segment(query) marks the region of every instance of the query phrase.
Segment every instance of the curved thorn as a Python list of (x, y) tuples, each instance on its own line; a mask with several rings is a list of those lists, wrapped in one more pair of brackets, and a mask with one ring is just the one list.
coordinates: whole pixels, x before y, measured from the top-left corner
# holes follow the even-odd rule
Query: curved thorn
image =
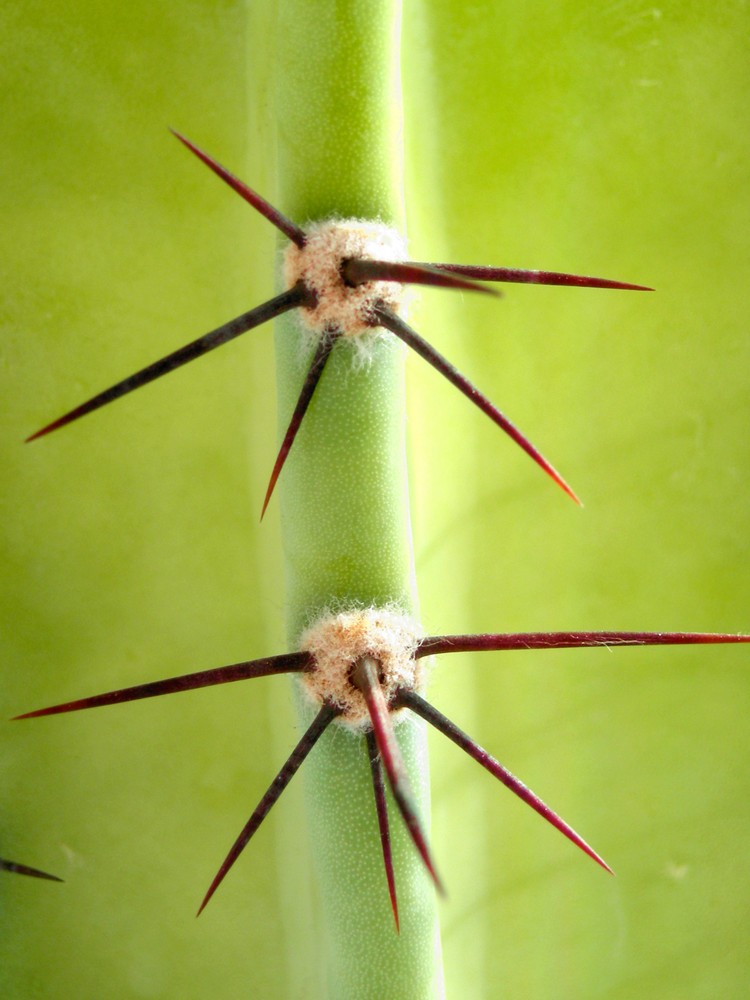
[(322, 336), (301, 389), (300, 394), (281, 445), (272, 471), (262, 507), (261, 520), (262, 520), (274, 490), (275, 486), (300, 427), (302, 421), (311, 401), (331, 351), (341, 334), (334, 330)]
[(224, 167), (217, 161), (176, 130), (170, 129), (173, 135), (237, 193), (286, 236), (301, 248), (305, 244), (306, 236), (303, 230), (285, 216), (265, 199)]
[(344, 281), (351, 285), (357, 285), (371, 281), (388, 281), (406, 284), (415, 284), (473, 291), (498, 296), (498, 291), (481, 284), (461, 278), (432, 265), (410, 262), (397, 262), (374, 260), (359, 258), (351, 258), (342, 262), (341, 271)]
[(517, 283), (585, 287), (621, 290), (654, 291), (652, 287), (594, 277), (550, 271), (521, 269), (475, 265), (447, 264), (440, 263), (428, 265), (432, 267), (478, 280)]
[(429, 636), (421, 640), (414, 655), (418, 658), (429, 655), (456, 652), (491, 651), (529, 649), (636, 646), (750, 643), (750, 635), (726, 633), (594, 631), (590, 632), (539, 632), (491, 634)]
[(401, 706), (409, 708), (455, 743), (560, 832), (609, 873), (615, 874), (597, 852), (582, 838), (557, 814), (521, 781), (445, 716), (414, 692), (402, 688), (397, 694), (396, 703)]
[(365, 733), (366, 738), (368, 758), (370, 763), (378, 824), (384, 864), (390, 900), (397, 933), (400, 933), (400, 929), (393, 863), (392, 857), (387, 806), (384, 787), (382, 763), (373, 731), (369, 730)]
[(90, 697), (57, 705), (16, 716), (12, 721), (45, 716), (122, 703), (248, 679), (305, 670), (311, 659), (310, 653), (302, 651), (253, 660), (121, 689)]
[(244, 333), (263, 324), (290, 309), (304, 304), (308, 299), (308, 293), (302, 285), (296, 285), (290, 289), (221, 326), (144, 368), (100, 393), (44, 427), (26, 439), (28, 443), (72, 422), (145, 385), (224, 344)]
[(376, 742), (394, 799), (400, 811), (412, 840), (439, 892), (445, 892), (432, 860), (426, 838), (422, 830), (413, 793), (394, 732), (384, 694), (378, 678), (378, 665), (372, 657), (364, 656), (354, 667), (351, 677), (352, 682), (363, 694), (370, 716)]
[(195, 916), (200, 915), (249, 841), (331, 721), (340, 713), (340, 709), (325, 703), (269, 787), (233, 845), (213, 880)]
[(13, 862), (0, 858), (0, 870), (6, 871), (23, 875), (62, 883), (64, 880), (52, 874), (18, 863)]
[(577, 504), (581, 505), (580, 499), (557, 471), (510, 420), (503, 415), (484, 395), (449, 362), (414, 330), (393, 312), (381, 305), (375, 308), (374, 313), (378, 322), (397, 336), (452, 383), (530, 456)]

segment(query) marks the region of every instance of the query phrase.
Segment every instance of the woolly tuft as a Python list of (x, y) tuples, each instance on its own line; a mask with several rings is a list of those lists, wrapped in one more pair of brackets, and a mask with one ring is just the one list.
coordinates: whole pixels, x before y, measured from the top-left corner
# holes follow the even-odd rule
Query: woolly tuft
[(406, 244), (399, 232), (381, 223), (355, 219), (323, 222), (311, 225), (306, 231), (306, 240), (303, 248), (291, 243), (285, 252), (283, 272), (286, 286), (290, 288), (300, 281), (315, 294), (317, 301), (315, 307), (302, 307), (298, 313), (303, 329), (319, 337), (331, 329), (339, 330), (347, 338), (373, 332), (377, 324), (373, 319), (375, 305), (385, 303), (389, 309), (398, 312), (404, 304), (405, 290), (401, 283), (389, 281), (372, 281), (354, 286), (346, 284), (341, 275), (341, 263), (352, 258), (403, 262), (406, 258)]
[[(340, 708), (343, 714), (336, 720), (355, 730), (370, 729), (370, 719), (364, 697), (352, 684), (350, 676), (355, 663), (366, 655), (378, 661), (381, 685), (388, 702), (400, 687), (416, 691), (422, 690), (426, 675), (424, 661), (413, 657), (422, 634), (415, 620), (394, 609), (366, 608), (322, 617), (302, 634), (300, 648), (314, 657), (314, 666), (300, 675), (302, 687), (317, 707), (327, 701)], [(402, 714), (397, 708), (392, 714)]]

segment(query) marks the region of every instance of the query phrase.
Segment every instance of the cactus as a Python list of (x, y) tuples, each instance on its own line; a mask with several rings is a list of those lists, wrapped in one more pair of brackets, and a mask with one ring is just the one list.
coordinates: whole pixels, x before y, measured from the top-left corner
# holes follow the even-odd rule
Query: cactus
[[(451, 605), (450, 622), (446, 621), (445, 616), (445, 610), (439, 609), (440, 601), (433, 603), (430, 599), (435, 592), (434, 588), (428, 588), (428, 596), (424, 598), (423, 605), (427, 614), (433, 619), (435, 615), (442, 615), (446, 625), (449, 629), (457, 626), (461, 628), (470, 627), (486, 627), (489, 623), (487, 619), (487, 608), (482, 613), (483, 621), (479, 620), (480, 611), (476, 609), (472, 610), (471, 615), (467, 616), (461, 610), (460, 605), (463, 599), (463, 595), (460, 591), (458, 595), (453, 594), (453, 602)], [(378, 855), (376, 858), (379, 872), (379, 881), (377, 889), (380, 895), (380, 897), (385, 903), (384, 909), (385, 909), (389, 925), (388, 932), (390, 937), (386, 938), (384, 929), (382, 942), (386, 942), (393, 939), (393, 930), (391, 925), (390, 918), (387, 912), (387, 904), (386, 895), (384, 889), (384, 882), (381, 869), (382, 865), (382, 862)], [(278, 995), (288, 995), (289, 989), (288, 983), (285, 983), (285, 976), (291, 975), (295, 975), (295, 973), (286, 972), (282, 969), (277, 969), (275, 970), (277, 974), (273, 981), (273, 985), (271, 988), (278, 991)], [(372, 806), (372, 792), (369, 785), (370, 777), (366, 765), (366, 759), (362, 770), (364, 772), (362, 781), (363, 789), (366, 790), (369, 796), (369, 806), (370, 814), (368, 818), (371, 832), (375, 831), (374, 820), (374, 814)], [(482, 514), (482, 510), (473, 509), (474, 522), (479, 521), (492, 531), (496, 530), (496, 516), (494, 513), (490, 514)], [(54, 693), (49, 686), (45, 689), (46, 692), (42, 703), (48, 702), (56, 696), (63, 696), (65, 691), (71, 689), (72, 685), (71, 680), (68, 680), (64, 686), (60, 681), (60, 686), (56, 686)], [(180, 973), (174, 972), (171, 987), (168, 987), (165, 995), (174, 995), (178, 993), (183, 996), (188, 995), (185, 991), (185, 986), (180, 983), (179, 974)], [(290, 410), (290, 404), (293, 393), (291, 388), (286, 389), (286, 399), (284, 399), (284, 394), (282, 391), (281, 408), (282, 406), (281, 417), (282, 423), (287, 418)], [(212, 832), (214, 836), (214, 844), (212, 846), (213, 850), (206, 849), (205, 854), (206, 861), (201, 863), (208, 865), (212, 864), (211, 857), (215, 863), (215, 859), (215, 837), (217, 830), (213, 828), (218, 825), (218, 820), (216, 823), (212, 822), (208, 825), (212, 828)], [(450, 479), (450, 468), (447, 459), (445, 462), (441, 462), (441, 480), (439, 480), (437, 484), (438, 488), (437, 492), (436, 503), (439, 503), (440, 482)], [(60, 446), (63, 450), (63, 457), (62, 459), (63, 465), (57, 475), (59, 481), (67, 470), (69, 474), (70, 459), (65, 457), (72, 452), (65, 452), (66, 445), (62, 444)], [(506, 861), (511, 861), (520, 854), (523, 857), (523, 851), (518, 852), (514, 852), (512, 843), (510, 843), (507, 848), (504, 848), (503, 853)], [(290, 475), (294, 477), (294, 466), (290, 461), (289, 467), (285, 469), (279, 482), (279, 487), (282, 492), (287, 484), (282, 479)], [(22, 707), (29, 704), (25, 690), (28, 685), (24, 685), (24, 688), (20, 689), (24, 691), (24, 696), (22, 700), (17, 692), (14, 696), (14, 700), (13, 704)], [(290, 643), (294, 643), (294, 637), (299, 631), (301, 621), (298, 620), (297, 622), (290, 625)], [(621, 676), (620, 683), (629, 683), (632, 676), (631, 672), (634, 668), (629, 663), (627, 676), (623, 675)], [(292, 877), (297, 879), (294, 892), (299, 892), (299, 872), (305, 870), (299, 865), (296, 875), (294, 871), (290, 872)], [(262, 892), (262, 885), (260, 888), (257, 883), (257, 869), (253, 868), (256, 875), (256, 880), (250, 883), (253, 888), (253, 892), (257, 892), (259, 896)], [(244, 907), (239, 908), (239, 916), (234, 919), (242, 919), (242, 914), (243, 910), (247, 916), (247, 906), (252, 904), (248, 904), (246, 897), (248, 893), (245, 893)], [(284, 824), (280, 817), (276, 817), (275, 821), (278, 825), (276, 829), (279, 831), (279, 835), (283, 841), (284, 836), (280, 831)], [(24, 851), (24, 856), (29, 857), (40, 857), (39, 850), (39, 846), (37, 846), (32, 855), (30, 852)], [(495, 470), (492, 476), (488, 475), (485, 479), (481, 480), (487, 484), (497, 478), (497, 471)], [(513, 698), (518, 697), (521, 703), (524, 704), (524, 700), (523, 687), (520, 692), (516, 691)], [(294, 945), (290, 945), (290, 949), (293, 951), (300, 948), (299, 937), (296, 935)], [(550, 624), (556, 624), (559, 620), (551, 613), (546, 617)], [(110, 637), (116, 634), (114, 622), (109, 622), (109, 633)], [(83, 377), (83, 365), (79, 364), (79, 366), (75, 369), (77, 377)], [(76, 776), (76, 780), (77, 780), (80, 769), (77, 765), (75, 768), (71, 767), (70, 769), (70, 773)], [(294, 867), (287, 854), (284, 863), (288, 869), (293, 869)], [(84, 432), (89, 435), (86, 440), (90, 449), (93, 439), (93, 432)], [(381, 942), (379, 938), (375, 938), (372, 944), (373, 950), (377, 950), (377, 948)], [(268, 980), (264, 992), (262, 988), (261, 991), (262, 995), (273, 995), (273, 993), (269, 991)], [(91, 745), (99, 747), (102, 737), (101, 733)], [(494, 448), (496, 443), (494, 439), (490, 439), (487, 445), (482, 447)], [(262, 643), (259, 642), (256, 648), (258, 655), (263, 654)], [(90, 972), (90, 976), (102, 975), (101, 965), (98, 972), (93, 970)], [(51, 858), (48, 863), (50, 868), (54, 870), (58, 870), (58, 866), (53, 863)], [(278, 730), (278, 726), (279, 712), (274, 715), (275, 723), (274, 728)], [(477, 603), (477, 608), (480, 608), (484, 606), (484, 598), (480, 596), (480, 600)], [(496, 489), (499, 487), (486, 485), (482, 488), (486, 491), (488, 489)], [(721, 622), (725, 627), (730, 627), (732, 623), (726, 620)], [(103, 806), (105, 801), (104, 797), (100, 796), (98, 800), (100, 805)], [(497, 618), (490, 619), (492, 627), (497, 625)], [(677, 860), (674, 863), (674, 871), (676, 872), (680, 867)], [(170, 839), (170, 852), (177, 846)], [(285, 200), (284, 207), (291, 212), (294, 206), (288, 206)], [(44, 843), (44, 839), (38, 837), (36, 841), (37, 845)], [(38, 463), (42, 460), (36, 457), (30, 461), (34, 462), (37, 469), (36, 463)], [(253, 845), (254, 850), (257, 848), (262, 849), (259, 841), (258, 843)], [(461, 466), (460, 456), (455, 456), (460, 460), (456, 462), (457, 468)], [(486, 685), (490, 683), (489, 679), (485, 675), (484, 684)], [(440, 859), (442, 852), (438, 848), (437, 853), (438, 860)], [(302, 951), (310, 947), (302, 942)], [(675, 603), (675, 610), (673, 614), (676, 618), (678, 605)], [(280, 742), (274, 744), (278, 749), (284, 744)], [(402, 900), (402, 918), (403, 916), (403, 911), (407, 908)], [(208, 920), (211, 915), (207, 914), (206, 917), (202, 918), (202, 922)], [(424, 463), (424, 457), (418, 456), (421, 465)], [(154, 720), (160, 717), (156, 715), (147, 717)], [(260, 769), (256, 779), (260, 782), (261, 778)], [(446, 880), (450, 888), (451, 882), (451, 878), (447, 877)], [(124, 434), (117, 440), (126, 440), (126, 435)], [(180, 665), (184, 670), (184, 656), (182, 661), (180, 661)], [(315, 758), (311, 755), (310, 760), (310, 764), (314, 763)], [(165, 670), (161, 672), (166, 676), (171, 671)], [(285, 526), (285, 531), (288, 535), (288, 520)], [(202, 933), (206, 935), (210, 933), (210, 930), (206, 931), (202, 929)], [(99, 674), (92, 671), (90, 676), (99, 676)], [(484, 742), (489, 743), (489, 741), (485, 732)], [(536, 620), (528, 619), (531, 624), (536, 624)], [(648, 269), (644, 269), (641, 273), (651, 273)], [(32, 738), (28, 736), (24, 738), (31, 743)], [(64, 386), (60, 390), (60, 398), (62, 399), (63, 390)], [(425, 400), (425, 407), (430, 404), (430, 400)], [(296, 976), (304, 975), (298, 969)], [(103, 460), (99, 457), (92, 465)], [(431, 394), (433, 397), (437, 390), (432, 391), (432, 386), (431, 388)], [(297, 448), (302, 442), (298, 441), (294, 447)], [(232, 905), (229, 902), (225, 904), (224, 900), (222, 900), (222, 905)], [(268, 578), (264, 579), (264, 584), (268, 584), (269, 582)], [(57, 905), (56, 903), (49, 903), (48, 905), (53, 907)], [(659, 625), (661, 622), (657, 620), (652, 624)], [(192, 885), (194, 880), (191, 879), (186, 880)], [(551, 516), (554, 518), (560, 517), (556, 513)], [(101, 470), (96, 468), (94, 471), (98, 474)], [(464, 495), (461, 499), (465, 502), (467, 498)], [(682, 621), (682, 612), (680, 612), (680, 624)], [(467, 368), (470, 366), (462, 364), (461, 367)], [(465, 883), (465, 886), (471, 885), (470, 884), (469, 880)], [(110, 423), (110, 433), (114, 425)], [(145, 666), (140, 668), (143, 672), (146, 670)], [(455, 714), (453, 708), (451, 708), (451, 715)], [(247, 791), (243, 792), (243, 797), (246, 797)], [(506, 826), (505, 834), (508, 834), (508, 827)], [(444, 294), (443, 293), (435, 292), (434, 295)], [(29, 428), (29, 424), (27, 422), (25, 430)], [(679, 875), (675, 874), (673, 878), (677, 879)], [(176, 673), (178, 670), (172, 670), (171, 673)], [(427, 610), (432, 606), (435, 610)], [(300, 614), (300, 618), (305, 616), (301, 612)], [(471, 617), (471, 621), (466, 620), (467, 617)], [(153, 668), (149, 671), (153, 676)], [(605, 312), (597, 315), (606, 315), (606, 312)], [(530, 483), (529, 488), (530, 489), (534, 488)], [(530, 681), (524, 681), (524, 683), (530, 684)], [(512, 618), (512, 611), (508, 616)], [(76, 680), (76, 687), (80, 683)], [(196, 712), (200, 711), (196, 705)], [(64, 871), (64, 873), (68, 878), (68, 873)], [(403, 983), (403, 976), (399, 981)], [(259, 587), (257, 592), (262, 593)], [(283, 719), (283, 710), (280, 715)], [(630, 604), (626, 605), (619, 605), (630, 607)], [(456, 667), (455, 670), (464, 669)], [(87, 722), (82, 725), (89, 725), (89, 723)], [(438, 330), (436, 337), (440, 335)], [(118, 367), (122, 367), (118, 361)], [(79, 452), (79, 454), (85, 454), (85, 452)], [(93, 475), (89, 477), (93, 481)], [(102, 732), (106, 733), (106, 727)], [(17, 754), (14, 760), (18, 760)], [(392, 827), (396, 825), (392, 821)], [(293, 884), (287, 881), (287, 885)], [(594, 504), (590, 504), (589, 510), (593, 505)], [(639, 264), (639, 271), (641, 270), (641, 266)], [(21, 933), (23, 933), (22, 927), (21, 923)], [(662, 284), (655, 280), (655, 283)], [(630, 620), (630, 613), (627, 618)], [(111, 442), (111, 437), (107, 439)], [(133, 676), (133, 680), (138, 679)], [(622, 822), (620, 820), (620, 826), (622, 826)], [(405, 845), (411, 849), (410, 845)], [(457, 859), (452, 858), (452, 862)], [(123, 721), (122, 726), (126, 725)], [(482, 248), (478, 249), (480, 253)], [(590, 515), (587, 511), (587, 517)], [(178, 699), (177, 701), (182, 701), (182, 699)], [(101, 836), (101, 830), (98, 835)], [(289, 877), (289, 873), (287, 873), (287, 878)], [(162, 892), (163, 890), (163, 881), (162, 883)], [(444, 876), (447, 874), (443, 871)], [(282, 186), (282, 194), (283, 192), (283, 184)], [(149, 360), (147, 356), (145, 360)], [(165, 412), (169, 413), (169, 409)], [(658, 572), (658, 570), (654, 570), (654, 572)], [(579, 624), (578, 620), (575, 624)], [(147, 672), (144, 676), (148, 676)], [(185, 711), (185, 709), (181, 709), (181, 711)], [(42, 737), (36, 737), (34, 739), (40, 738)], [(287, 844), (289, 838), (287, 836)], [(95, 388), (92, 384), (92, 389)], [(135, 523), (135, 518), (132, 522)], [(559, 521), (554, 522), (559, 524)], [(437, 581), (434, 582), (437, 586)], [(515, 620), (518, 620), (517, 615)], [(443, 679), (443, 684), (446, 682)], [(278, 738), (274, 737), (275, 741)], [(433, 890), (429, 889), (430, 893)], [(610, 891), (608, 890), (600, 890), (603, 891)], [(385, 595), (389, 597), (392, 595)], [(214, 662), (216, 662), (215, 657), (214, 658)], [(397, 871), (397, 878), (398, 876), (398, 869)], [(465, 972), (469, 971), (467, 968)], [(414, 995), (411, 993), (407, 995)], [(91, 729), (89, 732), (93, 732)], [(255, 778), (253, 783), (255, 784)], [(39, 447), (35, 445), (34, 447)], [(293, 489), (293, 487), (288, 488)], [(18, 693), (18, 688), (16, 690)], [(135, 749), (140, 749), (139, 747)], [(120, 843), (122, 846), (122, 841)]]

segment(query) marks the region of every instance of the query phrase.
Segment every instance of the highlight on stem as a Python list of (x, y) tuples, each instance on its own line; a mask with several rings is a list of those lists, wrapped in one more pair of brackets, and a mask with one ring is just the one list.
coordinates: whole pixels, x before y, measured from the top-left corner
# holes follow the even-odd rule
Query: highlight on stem
[(181, 142), (267, 220), (289, 241), (285, 261), (286, 290), (264, 303), (235, 318), (107, 388), (32, 434), (26, 441), (33, 441), (98, 409), (290, 310), (299, 310), (302, 327), (316, 342), (309, 368), (275, 462), (263, 504), (264, 513), (332, 351), (344, 341), (358, 340), (359, 353), (366, 357), (368, 339), (388, 331), (421, 356), (517, 443), (575, 502), (581, 503), (573, 490), (530, 440), (461, 373), (403, 320), (404, 286), (421, 285), (497, 294), (481, 282), (507, 282), (644, 291), (652, 290), (645, 286), (599, 278), (548, 271), (456, 264), (434, 264), (407, 261), (401, 236), (382, 224), (359, 220), (334, 220), (302, 228), (179, 132), (173, 133)]
[[(750, 643), (750, 635), (728, 633), (603, 631), (460, 634), (420, 637), (417, 623), (394, 608), (356, 609), (320, 618), (302, 635), (298, 651), (141, 684), (32, 711), (15, 718), (27, 719), (110, 705), (231, 682), (283, 673), (296, 676), (314, 711), (313, 720), (269, 786), (224, 859), (199, 907), (200, 914), (314, 746), (331, 723), (340, 724), (361, 741), (371, 769), (376, 816), (389, 897), (397, 930), (399, 925), (395, 874), (391, 851), (385, 780), (414, 845), (437, 889), (443, 891), (399, 749), (395, 730), (408, 710), (446, 736), (605, 870), (612, 873), (610, 866), (575, 830), (507, 768), (423, 697), (426, 657), (448, 653), (563, 648)], [(31, 869), (23, 872), (54, 879)]]

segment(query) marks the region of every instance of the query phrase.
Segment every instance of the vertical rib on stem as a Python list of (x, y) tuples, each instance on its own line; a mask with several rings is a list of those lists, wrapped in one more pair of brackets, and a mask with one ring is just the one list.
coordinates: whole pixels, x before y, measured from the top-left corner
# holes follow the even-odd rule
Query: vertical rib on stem
[[(404, 350), (395, 338), (385, 336), (374, 344), (371, 364), (355, 366), (356, 349), (342, 337), (326, 363), (326, 371), (278, 483), (287, 579), (287, 623), (289, 648), (297, 648), (301, 631), (328, 607), (396, 605), (409, 614), (415, 609), (415, 591), (405, 466)], [(357, 0), (335, 6), (291, 0), (280, 6), (276, 60), (279, 187), (272, 200), (302, 226), (329, 217), (379, 219), (403, 231), (400, 67), (400, 3)], [(383, 887), (383, 857), (373, 819), (371, 770), (362, 750), (362, 736), (335, 725), (324, 734), (305, 768), (304, 781), (325, 926), (327, 981), (320, 993), (338, 1000), (378, 1000), (408, 996), (410, 1000), (433, 1000), (443, 995), (435, 891), (402, 823), (391, 824), (391, 844), (399, 894), (400, 935), (395, 933), (391, 909)], [(292, 319), (276, 323), (279, 441), (283, 438), (312, 358), (300, 352), (300, 329)], [(418, 722), (398, 727), (397, 737), (421, 817), (429, 816), (425, 725)], [(303, 724), (309, 723), (311, 709), (301, 694), (298, 703)]]

